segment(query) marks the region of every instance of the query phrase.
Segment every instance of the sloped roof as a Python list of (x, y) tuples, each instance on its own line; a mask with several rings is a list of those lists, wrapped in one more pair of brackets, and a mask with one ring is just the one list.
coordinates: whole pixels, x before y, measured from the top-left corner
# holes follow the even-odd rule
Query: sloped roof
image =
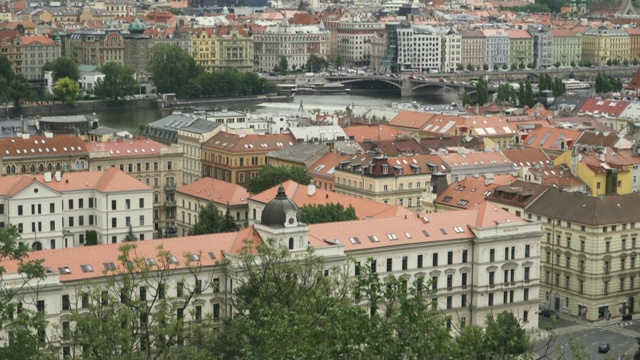
[(239, 185), (208, 177), (204, 177), (189, 184), (176, 189), (177, 192), (207, 201), (212, 201), (218, 204), (234, 206), (239, 205), (246, 205), (249, 197), (249, 194), (245, 188)]
[(293, 145), (297, 142), (291, 133), (258, 135), (256, 134), (233, 134), (225, 132), (220, 132), (204, 143), (203, 146), (210, 149), (215, 149), (232, 152), (267, 152), (279, 150)]
[(460, 181), (451, 184), (434, 200), (434, 204), (438, 204), (461, 209), (472, 209), (477, 207), (485, 201), (486, 197), (492, 194), (494, 188), (500, 185), (507, 185), (517, 180), (517, 178), (509, 174), (507, 175), (497, 175), (489, 182), (485, 176), (473, 177), (468, 177)]
[(546, 154), (542, 149), (537, 147), (531, 148), (525, 148), (519, 149), (503, 150), (504, 155), (512, 161), (518, 167), (529, 167), (535, 164), (546, 165), (550, 160)]
[(393, 127), (407, 128), (411, 129), (418, 130), (424, 127), (428, 120), (432, 118), (436, 114), (404, 110), (388, 122), (389, 125)]
[(40, 158), (50, 156), (76, 155), (76, 156), (88, 154), (84, 140), (76, 136), (66, 135), (55, 135), (51, 137), (45, 136), (32, 136), (26, 137), (18, 137), (4, 138), (0, 139), (0, 155), (3, 159), (12, 158), (25, 158), (36, 157)]
[(87, 150), (90, 152), (109, 152), (111, 157), (143, 156), (144, 155), (155, 155), (160, 153), (161, 149), (170, 148), (166, 145), (149, 139), (136, 138), (138, 139), (119, 139), (114, 141), (102, 142), (90, 142), (86, 144)]

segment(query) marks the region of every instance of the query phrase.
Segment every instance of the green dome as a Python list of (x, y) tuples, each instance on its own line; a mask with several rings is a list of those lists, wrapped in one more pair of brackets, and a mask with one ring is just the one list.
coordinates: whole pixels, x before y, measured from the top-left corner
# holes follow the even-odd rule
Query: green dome
[(135, 33), (139, 34), (144, 32), (145, 31), (145, 27), (143, 23), (138, 20), (140, 19), (136, 18), (129, 26), (128, 28), (129, 32), (133, 34)]

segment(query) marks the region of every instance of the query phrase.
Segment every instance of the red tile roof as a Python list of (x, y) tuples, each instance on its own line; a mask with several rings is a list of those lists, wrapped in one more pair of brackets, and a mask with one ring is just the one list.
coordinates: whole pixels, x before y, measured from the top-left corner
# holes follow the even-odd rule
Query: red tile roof
[(111, 157), (124, 157), (131, 156), (154, 155), (159, 154), (162, 149), (170, 148), (170, 146), (148, 139), (119, 139), (119, 140), (104, 142), (94, 142), (86, 143), (86, 147), (89, 152), (109, 152)]
[[(262, 244), (262, 240), (252, 226), (238, 232), (230, 233), (212, 234), (186, 237), (135, 242), (135, 256), (146, 259), (154, 258), (158, 264), (165, 259), (158, 259), (158, 247), (162, 247), (163, 251), (167, 251), (177, 258), (178, 263), (171, 266), (172, 270), (186, 268), (188, 262), (195, 263), (192, 259), (186, 257), (186, 253), (199, 255), (198, 263), (203, 266), (213, 266), (228, 254), (238, 253), (245, 245), (244, 239), (253, 240), (254, 247)], [(60, 283), (70, 282), (105, 277), (105, 263), (113, 262), (119, 271), (125, 271), (124, 266), (118, 259), (122, 244), (106, 244), (99, 245), (29, 252), (29, 259), (44, 259), (43, 266), (58, 274), (58, 268), (68, 267), (70, 272), (60, 276)], [(16, 261), (6, 261), (2, 262), (8, 273), (16, 273), (18, 265)], [(83, 272), (81, 266), (90, 265), (94, 271), (88, 272)], [(215, 259), (211, 259), (210, 252), (214, 255)]]
[(57, 43), (48, 37), (44, 36), (23, 36), (22, 39), (22, 45), (24, 46), (28, 46), (33, 44), (37, 42), (41, 45), (46, 45), (44, 46), (53, 45), (57, 45)]
[(518, 180), (512, 175), (498, 175), (489, 180), (484, 175), (477, 178), (473, 177), (468, 177), (460, 181), (451, 184), (434, 200), (434, 204), (436, 204), (462, 209), (472, 209), (477, 207), (484, 202), (486, 197), (492, 194), (492, 190), (499, 185), (507, 185)]
[(66, 135), (56, 135), (52, 137), (42, 136), (32, 136), (25, 137), (13, 137), (0, 139), (0, 155), (3, 159), (12, 158), (19, 158), (21, 159), (35, 157), (40, 158), (49, 156), (72, 155), (79, 155), (88, 153), (86, 146), (82, 139), (76, 136)]
[(626, 109), (630, 102), (626, 101), (616, 100), (606, 100), (591, 98), (589, 98), (581, 107), (577, 113), (584, 114), (591, 114), (595, 116), (605, 116), (611, 118), (615, 118), (619, 117), (622, 112)]
[(420, 112), (405, 110), (403, 110), (390, 121), (387, 123), (391, 126), (395, 127), (412, 129), (417, 130), (422, 129), (426, 124), (428, 120), (432, 118), (436, 114), (430, 113)]
[(354, 140), (359, 143), (363, 142), (367, 140), (371, 141), (384, 140), (394, 140), (403, 133), (396, 128), (383, 124), (378, 126), (360, 125), (350, 126), (343, 128), (343, 129), (350, 139)]
[(190, 184), (181, 187), (176, 190), (177, 192), (207, 201), (212, 201), (218, 204), (234, 206), (237, 205), (246, 205), (250, 194), (242, 186), (219, 180), (206, 177), (197, 180)]
[(549, 157), (544, 152), (541, 148), (534, 147), (532, 148), (528, 148), (507, 150), (503, 150), (504, 155), (512, 161), (513, 161), (516, 167), (530, 167), (534, 164), (545, 165), (550, 161)]
[(296, 142), (295, 138), (291, 133), (281, 134), (266, 134), (262, 135), (252, 134), (233, 134), (225, 132), (220, 132), (203, 144), (203, 148), (215, 149), (232, 152), (268, 152), (285, 148), (294, 145)]
[[(523, 136), (522, 144), (526, 147), (538, 147), (547, 150), (551, 150), (560, 151), (568, 148), (580, 138), (582, 131), (567, 129), (547, 127), (540, 127), (533, 130), (529, 133)], [(564, 139), (564, 148), (562, 144)]]
[[(358, 219), (374, 218), (384, 218), (408, 215), (413, 216), (413, 212), (400, 206), (394, 206), (374, 201), (316, 188), (315, 193), (309, 197), (308, 192), (308, 186), (299, 184), (291, 180), (281, 184), (285, 189), (287, 197), (291, 199), (300, 207), (307, 205), (325, 205), (331, 203), (338, 204), (342, 204), (345, 208), (351, 205), (355, 208)], [(280, 185), (278, 185), (252, 196), (249, 199), (266, 205), (273, 197)]]

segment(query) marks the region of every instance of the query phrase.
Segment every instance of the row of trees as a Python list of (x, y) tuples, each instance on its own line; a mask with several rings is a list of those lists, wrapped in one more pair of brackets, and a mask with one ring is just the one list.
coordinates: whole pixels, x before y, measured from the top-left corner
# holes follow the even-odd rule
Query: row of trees
[(601, 93), (618, 92), (622, 90), (622, 83), (620, 79), (616, 77), (607, 75), (603, 72), (599, 72), (596, 76), (595, 83), (595, 87), (596, 93)]
[(554, 96), (560, 96), (565, 94), (566, 90), (565, 86), (561, 78), (557, 77), (552, 78), (549, 74), (543, 73), (540, 75), (539, 86), (539, 90), (542, 91), (547, 90), (551, 90)]
[(333, 65), (337, 68), (340, 68), (344, 66), (344, 59), (342, 55), (338, 54), (333, 62), (329, 62), (326, 58), (313, 54), (309, 56), (309, 57), (305, 66), (301, 66), (297, 69), (295, 65), (290, 68), (287, 58), (285, 56), (281, 56), (279, 61), (274, 68), (273, 71), (277, 73), (301, 72), (305, 71), (310, 72), (319, 72), (324, 70)]
[[(498, 86), (495, 103), (518, 105), (531, 107), (535, 105), (536, 101), (536, 95), (533, 91), (532, 86), (529, 80), (521, 80), (518, 85), (518, 89), (512, 84), (505, 83)], [(566, 91), (565, 86), (561, 79), (557, 77), (553, 78), (547, 74), (541, 74), (539, 86), (539, 91), (547, 90), (551, 90), (555, 96), (563, 95)], [(480, 78), (477, 84), (477, 105), (484, 105), (489, 102), (488, 85), (486, 79)], [(472, 104), (470, 96), (465, 93), (462, 100), (464, 106)]]
[(25, 101), (33, 101), (37, 100), (37, 94), (33, 91), (29, 82), (25, 78), (14, 73), (11, 62), (5, 55), (0, 56), (0, 102), (5, 103), (13, 103), (14, 107), (14, 115), (16, 116), (22, 114), (22, 103)]
[(176, 93), (179, 97), (188, 98), (193, 98), (219, 96), (236, 96), (253, 95), (279, 92), (279, 88), (274, 84), (252, 72), (240, 72), (234, 69), (228, 69), (211, 73), (205, 72), (202, 66), (196, 63), (192, 56), (178, 45), (170, 44), (157, 44), (151, 50), (149, 69), (153, 76), (154, 82), (159, 93)]

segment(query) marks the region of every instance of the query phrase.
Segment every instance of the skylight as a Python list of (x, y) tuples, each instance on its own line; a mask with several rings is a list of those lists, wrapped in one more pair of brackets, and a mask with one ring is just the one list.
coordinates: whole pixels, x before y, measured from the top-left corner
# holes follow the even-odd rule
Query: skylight
[(107, 262), (102, 264), (104, 265), (104, 266), (106, 270), (115, 270), (116, 268), (115, 264), (112, 262)]
[(88, 264), (84, 265), (82, 265), (80, 266), (83, 273), (92, 272), (94, 271), (92, 265)]
[(350, 237), (349, 239), (352, 244), (361, 244), (360, 240), (356, 237)]

